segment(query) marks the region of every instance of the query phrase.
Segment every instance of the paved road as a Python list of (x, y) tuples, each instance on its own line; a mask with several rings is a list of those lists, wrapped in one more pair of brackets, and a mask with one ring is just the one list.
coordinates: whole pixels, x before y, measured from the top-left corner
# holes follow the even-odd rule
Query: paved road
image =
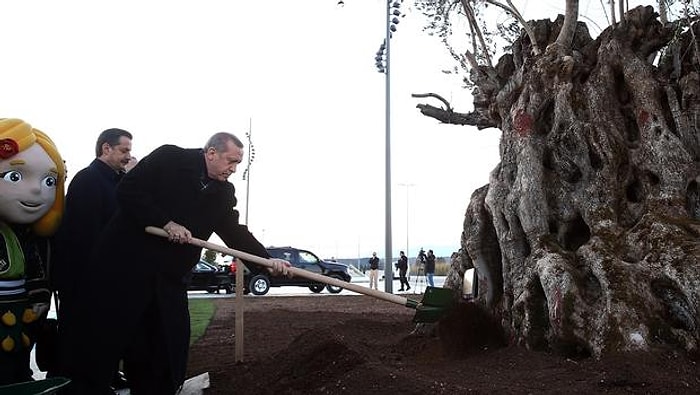
[[(356, 295), (360, 294), (353, 291), (343, 290), (338, 294), (332, 294), (324, 289), (320, 294), (316, 294), (305, 287), (284, 286), (286, 287), (271, 287), (268, 293), (263, 296), (253, 296), (255, 297), (278, 296), (322, 295), (331, 296)], [(231, 298), (236, 296), (232, 294), (226, 295), (223, 291), (219, 294), (210, 294), (205, 291), (190, 291), (188, 294), (190, 298)], [(425, 290), (427, 284), (424, 277), (418, 278), (412, 277), (409, 282), (411, 287), (410, 294), (421, 293)], [(369, 288), (369, 281), (367, 277), (353, 277), (351, 282)], [(441, 287), (444, 283), (446, 277), (442, 276), (435, 276), (434, 281), (436, 287)], [(402, 294), (406, 292), (398, 292), (400, 285), (399, 280), (394, 280), (392, 284), (392, 289), (394, 294)], [(385, 284), (384, 280), (378, 280), (378, 288), (381, 292), (385, 290)]]

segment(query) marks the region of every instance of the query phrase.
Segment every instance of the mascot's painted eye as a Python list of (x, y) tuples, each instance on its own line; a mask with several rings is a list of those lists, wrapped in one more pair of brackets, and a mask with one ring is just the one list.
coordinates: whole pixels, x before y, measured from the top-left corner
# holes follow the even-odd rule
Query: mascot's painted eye
[(13, 183), (16, 183), (22, 180), (22, 174), (18, 171), (14, 170), (10, 170), (2, 173), (0, 173), (0, 178)]
[(43, 181), (44, 185), (50, 188), (55, 188), (57, 184), (57, 178), (54, 176), (46, 176)]

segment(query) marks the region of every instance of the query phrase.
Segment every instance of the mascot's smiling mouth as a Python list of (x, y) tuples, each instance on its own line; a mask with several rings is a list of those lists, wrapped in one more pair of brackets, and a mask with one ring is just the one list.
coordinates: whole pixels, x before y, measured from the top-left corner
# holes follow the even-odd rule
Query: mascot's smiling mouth
[(21, 201), (20, 204), (24, 207), (32, 209), (36, 209), (41, 207), (44, 204), (40, 203), (36, 203)]

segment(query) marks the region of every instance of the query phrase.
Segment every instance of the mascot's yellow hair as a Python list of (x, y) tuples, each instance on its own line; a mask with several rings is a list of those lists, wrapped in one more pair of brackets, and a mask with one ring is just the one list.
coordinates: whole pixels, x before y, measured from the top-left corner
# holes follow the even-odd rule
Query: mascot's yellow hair
[(27, 123), (19, 119), (5, 118), (0, 118), (0, 140), (10, 140), (17, 144), (18, 152), (22, 152), (37, 143), (44, 149), (56, 166), (58, 174), (55, 202), (46, 214), (33, 224), (32, 227), (35, 233), (40, 236), (49, 236), (56, 232), (59, 225), (63, 214), (64, 204), (64, 193), (66, 177), (66, 166), (54, 143), (45, 133), (33, 128)]

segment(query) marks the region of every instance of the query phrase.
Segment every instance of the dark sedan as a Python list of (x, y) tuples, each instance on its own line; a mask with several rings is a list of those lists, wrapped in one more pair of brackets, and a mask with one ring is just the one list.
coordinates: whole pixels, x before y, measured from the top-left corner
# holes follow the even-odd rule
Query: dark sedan
[(200, 260), (192, 269), (188, 279), (188, 290), (203, 290), (212, 293), (219, 293), (222, 289), (228, 294), (233, 292), (235, 283), (234, 274), (228, 266), (219, 267), (202, 260)]

